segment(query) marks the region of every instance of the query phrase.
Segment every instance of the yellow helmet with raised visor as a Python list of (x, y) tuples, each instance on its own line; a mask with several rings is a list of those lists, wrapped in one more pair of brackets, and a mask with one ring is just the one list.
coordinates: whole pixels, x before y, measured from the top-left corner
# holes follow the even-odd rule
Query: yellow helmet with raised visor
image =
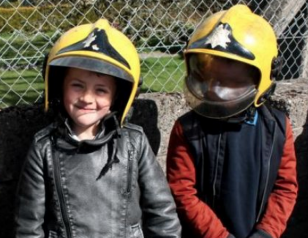
[(49, 53), (43, 69), (45, 82), (45, 109), (48, 109), (50, 103), (56, 95), (56, 90), (61, 90), (55, 81), (57, 79), (52, 77), (51, 73), (60, 68), (52, 66), (71, 67), (79, 68), (113, 76), (117, 79), (131, 83), (131, 87), (126, 89), (131, 91), (127, 93), (127, 98), (124, 98), (127, 102), (121, 110), (121, 115), (119, 115), (121, 125), (130, 108), (136, 95), (140, 81), (140, 60), (136, 49), (132, 42), (122, 32), (111, 26), (107, 20), (100, 19), (92, 24), (85, 24), (74, 27), (63, 34), (56, 42)]

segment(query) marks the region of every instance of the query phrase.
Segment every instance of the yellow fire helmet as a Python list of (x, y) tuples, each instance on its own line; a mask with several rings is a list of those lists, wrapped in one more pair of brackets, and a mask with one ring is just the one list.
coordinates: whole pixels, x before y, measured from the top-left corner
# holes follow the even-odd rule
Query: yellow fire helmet
[[(274, 87), (273, 78), (273, 66), (277, 61), (278, 50), (277, 45), (277, 40), (273, 29), (269, 23), (263, 18), (255, 14), (245, 5), (238, 4), (232, 7), (228, 10), (218, 12), (205, 19), (196, 30), (189, 42), (184, 54), (184, 58), (186, 63), (187, 73), (184, 89), (185, 96), (188, 103), (196, 112), (206, 117), (220, 119), (232, 117), (244, 111), (252, 105), (258, 107), (262, 105), (265, 100), (264, 96), (270, 93)], [(223, 72), (222, 65), (235, 69), (231, 73)], [(209, 94), (210, 88), (214, 85), (215, 96)], [(236, 67), (242, 69), (242, 71), (237, 70)]]
[(120, 114), (118, 117), (122, 125), (135, 97), (141, 82), (140, 77), (140, 62), (138, 54), (135, 47), (129, 39), (121, 32), (113, 27), (105, 19), (101, 19), (92, 24), (85, 24), (74, 27), (63, 34), (54, 45), (45, 61), (45, 67), (43, 67), (43, 73), (45, 81), (45, 109), (46, 111), (54, 100), (60, 98), (62, 94), (61, 90), (60, 71), (66, 67), (73, 67), (100, 73), (110, 75), (116, 78), (117, 82), (126, 83), (121, 87), (126, 92), (121, 92), (119, 96), (120, 98), (121, 108), (117, 108)]

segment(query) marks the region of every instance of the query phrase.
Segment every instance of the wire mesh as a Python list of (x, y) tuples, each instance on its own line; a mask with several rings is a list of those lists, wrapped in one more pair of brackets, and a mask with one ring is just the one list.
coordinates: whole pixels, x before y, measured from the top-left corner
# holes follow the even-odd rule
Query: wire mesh
[(248, 5), (252, 10), (268, 19), (274, 27), (278, 37), (280, 55), (283, 59), (283, 64), (278, 80), (293, 79), (307, 76), (306, 64), (307, 46), (307, 31), (308, 21), (307, 14), (308, 4), (307, 0), (207, 0), (95, 0), (79, 0), (75, 1), (67, 0), (24, 0), (20, 1), (6, 0), (0, 0), (0, 109), (13, 105), (34, 103), (42, 100), (44, 93), (44, 84), (41, 74), (42, 63), (45, 55), (59, 36), (65, 31), (74, 26), (95, 21), (99, 18), (106, 18), (132, 40), (136, 46), (141, 58), (141, 70), (144, 80), (142, 91), (146, 93), (157, 92), (181, 92), (183, 79), (185, 75), (185, 67), (182, 57), (182, 53), (189, 38), (201, 21), (214, 12), (228, 8), (234, 4), (241, 3)]

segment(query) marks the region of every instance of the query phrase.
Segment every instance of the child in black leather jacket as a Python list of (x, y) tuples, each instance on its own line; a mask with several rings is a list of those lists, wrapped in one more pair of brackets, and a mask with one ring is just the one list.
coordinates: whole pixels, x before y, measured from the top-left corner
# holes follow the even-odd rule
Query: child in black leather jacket
[(163, 172), (155, 158), (142, 128), (125, 122), (125, 117), (135, 97), (138, 87), (140, 75), (139, 58), (135, 48), (128, 38), (119, 31), (111, 27), (106, 20), (99, 20), (93, 24), (80, 25), (69, 30), (55, 43), (48, 56), (44, 67), (45, 89), (45, 109), (51, 108), (57, 111), (58, 116), (54, 123), (36, 134), (23, 168), (18, 190), (16, 214), (16, 238), (68, 237), (90, 238), (109, 237), (180, 237), (181, 228), (175, 209), (175, 205)]

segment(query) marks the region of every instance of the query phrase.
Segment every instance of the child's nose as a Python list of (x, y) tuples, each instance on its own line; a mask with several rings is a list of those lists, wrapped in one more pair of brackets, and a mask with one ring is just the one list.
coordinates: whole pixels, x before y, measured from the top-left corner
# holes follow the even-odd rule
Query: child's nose
[(85, 102), (89, 103), (93, 102), (94, 98), (94, 97), (93, 93), (89, 90), (86, 90), (83, 94), (80, 99)]

